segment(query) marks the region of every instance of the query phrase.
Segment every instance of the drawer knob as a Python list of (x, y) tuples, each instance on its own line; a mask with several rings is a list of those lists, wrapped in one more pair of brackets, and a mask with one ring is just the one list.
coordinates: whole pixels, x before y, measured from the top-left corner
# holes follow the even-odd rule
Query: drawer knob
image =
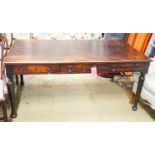
[(72, 71), (72, 65), (69, 65), (68, 68), (69, 68), (68, 71), (70, 74)]
[(68, 70), (70, 74), (72, 71), (72, 69), (70, 68)]
[(52, 72), (51, 71), (50, 67), (47, 68), (48, 73)]

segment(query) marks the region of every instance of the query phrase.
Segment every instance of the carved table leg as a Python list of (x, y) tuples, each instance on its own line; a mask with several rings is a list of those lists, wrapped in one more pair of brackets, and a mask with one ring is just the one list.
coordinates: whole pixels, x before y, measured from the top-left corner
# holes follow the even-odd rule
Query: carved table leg
[(20, 75), (21, 81), (21, 86), (25, 85), (24, 84), (24, 80), (23, 75)]
[(143, 85), (145, 78), (145, 73), (141, 72), (139, 79), (139, 80), (138, 84), (137, 89), (133, 103), (133, 105), (132, 110), (135, 111), (137, 110), (137, 106), (140, 95)]
[(9, 80), (8, 85), (8, 90), (11, 106), (11, 116), (12, 118), (16, 118), (17, 117), (16, 108), (15, 92), (15, 88), (13, 79), (13, 75), (12, 70), (10, 66), (6, 66), (6, 70), (7, 76)]

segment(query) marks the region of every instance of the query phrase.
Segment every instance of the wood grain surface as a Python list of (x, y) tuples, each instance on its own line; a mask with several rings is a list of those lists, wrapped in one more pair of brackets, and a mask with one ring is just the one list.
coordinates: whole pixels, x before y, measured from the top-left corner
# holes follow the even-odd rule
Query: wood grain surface
[(109, 63), (114, 62), (119, 63), (120, 61), (123, 62), (148, 62), (152, 61), (148, 58), (142, 55), (134, 49), (122, 41), (110, 40), (56, 40), (16, 40), (11, 48), (9, 53), (6, 58), (4, 62), (6, 64), (59, 64), (68, 63), (72, 64), (77, 63)]

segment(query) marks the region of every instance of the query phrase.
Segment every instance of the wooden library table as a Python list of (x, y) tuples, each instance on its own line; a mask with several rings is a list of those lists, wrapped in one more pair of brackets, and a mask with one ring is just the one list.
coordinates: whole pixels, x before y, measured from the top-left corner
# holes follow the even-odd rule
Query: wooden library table
[(137, 108), (138, 100), (140, 95), (146, 73), (147, 73), (151, 60), (145, 56), (143, 56), (137, 51), (122, 41), (110, 40), (15, 40), (15, 41), (11, 48), (9, 53), (4, 61), (6, 68), (7, 77), (9, 78), (9, 89), (11, 101), (11, 107), (12, 111), (11, 115), (14, 119), (17, 115), (16, 108), (15, 88), (14, 86), (13, 75), (34, 74), (55, 74), (53, 73), (60, 74), (89, 73), (91, 72), (91, 67), (97, 67), (97, 72), (104, 73), (135, 72), (140, 72), (140, 75), (136, 94), (134, 100), (132, 109), (136, 112)]

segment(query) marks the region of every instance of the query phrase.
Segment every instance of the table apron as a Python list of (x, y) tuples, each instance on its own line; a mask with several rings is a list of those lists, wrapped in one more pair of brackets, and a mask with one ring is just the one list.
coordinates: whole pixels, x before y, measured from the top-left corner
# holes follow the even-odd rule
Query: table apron
[(70, 63), (64, 64), (22, 64), (6, 65), (6, 67), (11, 68), (13, 74), (45, 74), (50, 73), (63, 74), (86, 73), (90, 73), (91, 71), (91, 67), (96, 67), (98, 73), (103, 72), (111, 72), (115, 73), (120, 72), (140, 72), (147, 73), (148, 67), (149, 67), (149, 63), (145, 62), (136, 63), (138, 62), (134, 63), (108, 63), (100, 64), (96, 63), (84, 64), (68, 64)]

